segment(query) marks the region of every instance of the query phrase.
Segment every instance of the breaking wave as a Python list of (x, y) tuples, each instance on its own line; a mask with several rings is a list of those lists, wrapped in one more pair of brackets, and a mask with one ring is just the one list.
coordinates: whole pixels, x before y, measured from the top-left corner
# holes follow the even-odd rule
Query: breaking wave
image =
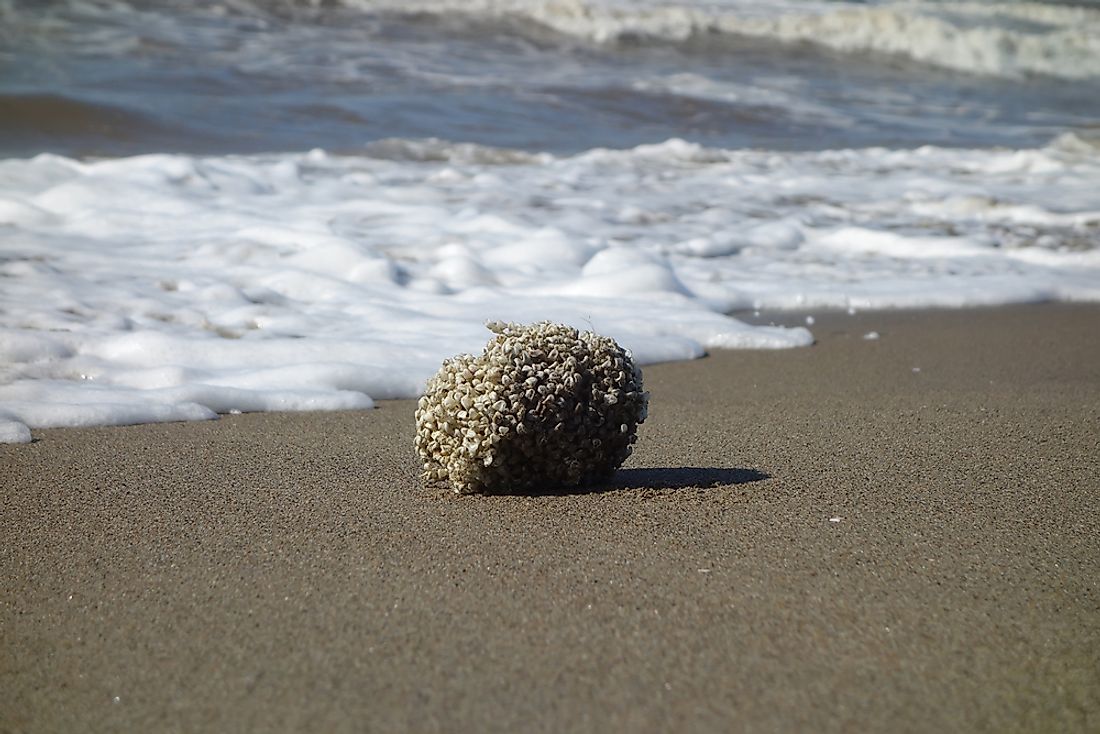
[(1100, 78), (1100, 9), (1031, 3), (946, 3), (922, 2), (874, 5), (833, 2), (763, 4), (754, 2), (694, 3), (637, 2), (629, 4), (600, 0), (347, 0), (347, 4), (365, 11), (384, 11), (433, 15), (457, 14), (497, 21), (530, 20), (559, 33), (597, 43), (681, 43), (712, 36), (746, 36), (789, 44), (808, 43), (845, 53), (883, 53), (953, 70), (1010, 78), (1043, 75), (1069, 79)]
[[(951, 70), (1008, 78), (1047, 76), (1068, 79), (1100, 78), (1100, 5), (1091, 2), (1073, 5), (1026, 2), (947, 2), (916, 0), (911, 2), (798, 0), (554, 0), (238, 0), (200, 9), (204, 13), (252, 16), (263, 26), (264, 18), (357, 22), (346, 17), (348, 12), (362, 15), (358, 22), (367, 23), (369, 16), (396, 15), (432, 22), (463, 21), (488, 27), (492, 32), (539, 34), (539, 28), (587, 42), (610, 45), (689, 43), (705, 38), (735, 39), (749, 37), (767, 42), (814, 45), (842, 53), (885, 54)], [(147, 14), (155, 7), (197, 8), (183, 0), (137, 3), (73, 0), (60, 6), (66, 12), (76, 12), (92, 23), (117, 15), (119, 11)], [(21, 2), (0, 2), (0, 18), (10, 27), (20, 15)]]

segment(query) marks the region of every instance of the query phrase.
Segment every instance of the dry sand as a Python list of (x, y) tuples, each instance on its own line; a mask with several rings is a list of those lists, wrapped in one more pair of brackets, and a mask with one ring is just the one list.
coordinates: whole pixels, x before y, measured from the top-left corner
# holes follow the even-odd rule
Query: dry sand
[(794, 352), (734, 352), (645, 370), (653, 404), (635, 455), (612, 487), (558, 496), (459, 497), (421, 486), (411, 447), (413, 402), (400, 400), (363, 413), (247, 415), (206, 423), (37, 432), (32, 445), (0, 447), (0, 594), (0, 732), (311, 730), (504, 731), (1100, 731), (1100, 307), (1035, 306), (972, 311), (827, 316), (817, 320), (818, 346)]

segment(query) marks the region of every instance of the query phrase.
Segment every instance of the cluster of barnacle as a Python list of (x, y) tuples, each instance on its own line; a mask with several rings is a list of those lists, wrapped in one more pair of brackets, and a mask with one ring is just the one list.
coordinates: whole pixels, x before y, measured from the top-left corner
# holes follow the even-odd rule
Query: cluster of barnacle
[(424, 464), (424, 478), (430, 481), (449, 481), (456, 493), (505, 492), (542, 487), (563, 487), (598, 481), (611, 475), (631, 453), (638, 425), (647, 415), (648, 394), (643, 391), (642, 375), (629, 353), (610, 338), (547, 321), (527, 326), (493, 322), (486, 325), (495, 333), (481, 356), (461, 355), (445, 361), (437, 374), (430, 379), (416, 411), (416, 448)]

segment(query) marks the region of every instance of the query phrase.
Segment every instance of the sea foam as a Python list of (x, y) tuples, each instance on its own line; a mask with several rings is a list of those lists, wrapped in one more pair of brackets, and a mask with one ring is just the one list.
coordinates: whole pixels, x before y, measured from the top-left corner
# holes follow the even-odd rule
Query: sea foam
[(1100, 300), (1100, 154), (1088, 143), (1069, 136), (1036, 150), (867, 149), (796, 153), (712, 149), (678, 140), (626, 150), (593, 150), (574, 156), (531, 155), (434, 141), (394, 141), (367, 155), (294, 154), (212, 157), (161, 155), (81, 162), (52, 155), (0, 162), (0, 423), (0, 440), (27, 441), (30, 428), (204, 419), (232, 411), (361, 409), (380, 399), (417, 396), (444, 357), (481, 348), (486, 320), (562, 322), (608, 335), (630, 349), (639, 363), (695, 358), (715, 348), (788, 348), (812, 343), (808, 329), (750, 326), (726, 315), (737, 310), (962, 306), (1045, 300)]

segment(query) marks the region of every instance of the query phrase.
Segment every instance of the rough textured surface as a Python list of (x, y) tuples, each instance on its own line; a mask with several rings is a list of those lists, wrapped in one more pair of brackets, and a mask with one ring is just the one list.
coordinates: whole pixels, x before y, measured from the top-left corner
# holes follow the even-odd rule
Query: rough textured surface
[(818, 347), (796, 351), (723, 353), (702, 361), (646, 368), (654, 408), (626, 469), (596, 492), (548, 496), (461, 496), (423, 488), (411, 450), (413, 402), (394, 402), (365, 413), (237, 416), (212, 423), (36, 432), (37, 443), (0, 450), (0, 731), (669, 731), (1096, 732), (1100, 718), (1100, 308), (1043, 306), (954, 313), (817, 316)]
[(544, 322), (528, 325), (492, 322), (487, 327), (496, 334), (479, 356), (461, 355), (445, 361), (437, 375), (431, 378), (414, 414), (417, 428), (415, 443), (429, 481), (449, 481), (456, 492), (515, 492), (537, 487), (568, 487), (607, 479), (631, 453), (639, 424), (646, 418), (648, 397), (643, 388), (641, 371), (627, 352), (612, 339), (563, 325)]

